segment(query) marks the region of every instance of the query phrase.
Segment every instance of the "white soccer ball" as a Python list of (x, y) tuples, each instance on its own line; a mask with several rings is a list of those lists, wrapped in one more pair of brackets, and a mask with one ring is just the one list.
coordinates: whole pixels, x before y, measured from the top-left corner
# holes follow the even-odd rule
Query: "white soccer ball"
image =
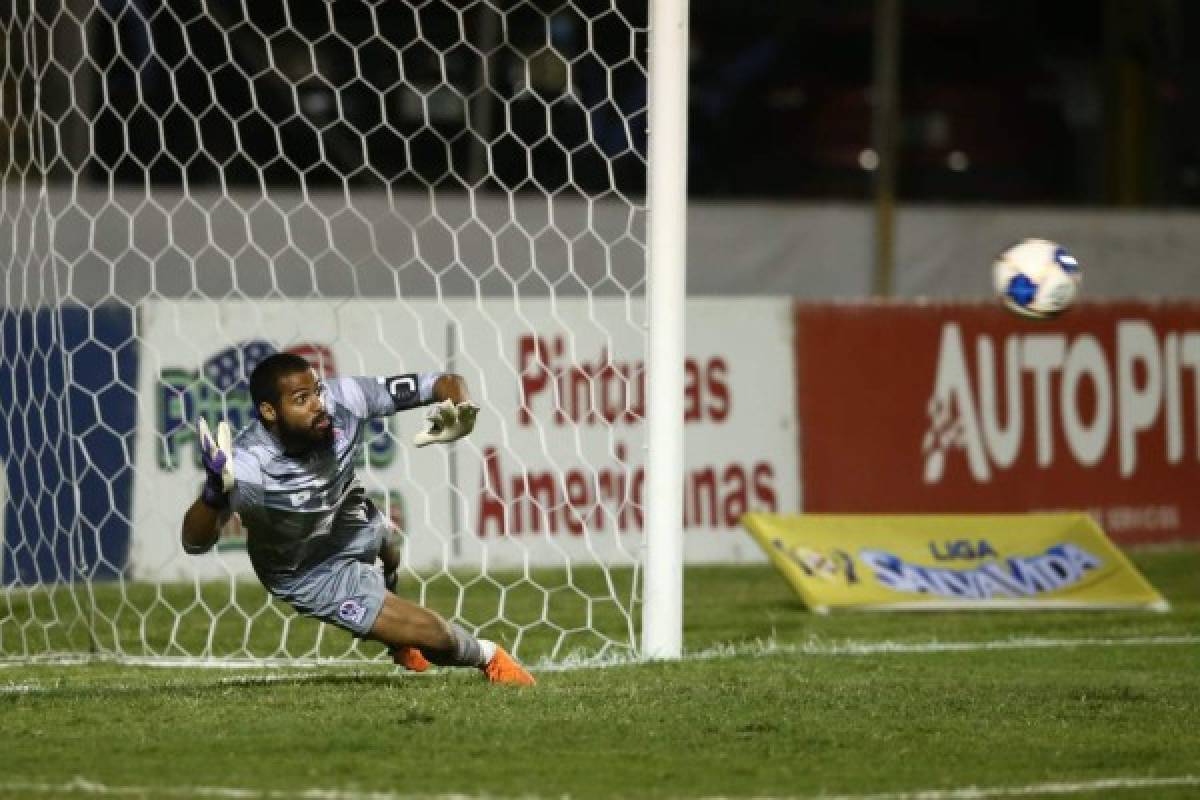
[(1038, 319), (1049, 319), (1065, 311), (1076, 299), (1082, 279), (1081, 269), (1076, 259), (1061, 245), (1048, 240), (1031, 238), (1023, 241), (1002, 253), (993, 265), (994, 286), (998, 297), (1012, 311), (1022, 316)]

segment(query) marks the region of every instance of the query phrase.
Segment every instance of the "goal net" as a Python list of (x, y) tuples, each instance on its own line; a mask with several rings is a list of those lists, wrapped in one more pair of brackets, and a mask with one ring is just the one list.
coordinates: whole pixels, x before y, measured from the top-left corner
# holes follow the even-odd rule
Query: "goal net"
[(358, 477), (401, 532), (404, 561), (401, 593), (517, 650), (527, 660), (608, 659), (636, 652), (644, 498), (647, 3), (621, 0), (427, 0), (423, 2), (244, 0), (17, 0), (0, 18), (0, 268), (3, 272), (0, 318), (0, 659), (115, 658), (125, 660), (297, 661), (385, 659), (381, 648), (298, 616), (267, 596), (254, 577), (236, 517), (212, 554), (187, 557), (179, 545), (180, 518), (203, 482), (193, 423), (227, 418), (238, 428), (252, 417), (246, 376), (260, 359), (278, 350), (303, 354), (326, 376), (448, 369), (462, 373), (484, 410), (474, 436), (452, 447), (415, 449), (408, 444), (423, 420), (418, 411), (375, 423), (358, 460)]

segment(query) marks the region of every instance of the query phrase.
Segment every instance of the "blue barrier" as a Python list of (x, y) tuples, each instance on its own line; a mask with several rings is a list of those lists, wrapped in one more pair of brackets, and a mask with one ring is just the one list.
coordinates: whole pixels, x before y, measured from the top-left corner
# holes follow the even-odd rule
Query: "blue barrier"
[[(115, 579), (125, 570), (129, 556), (137, 411), (136, 392), (138, 354), (133, 309), (115, 306), (90, 309), (70, 306), (56, 309), (0, 310), (0, 461), (4, 466), (7, 494), (4, 512), (4, 545), (0, 560), (0, 585), (32, 585), (69, 581)], [(69, 367), (71, 386), (65, 386)]]

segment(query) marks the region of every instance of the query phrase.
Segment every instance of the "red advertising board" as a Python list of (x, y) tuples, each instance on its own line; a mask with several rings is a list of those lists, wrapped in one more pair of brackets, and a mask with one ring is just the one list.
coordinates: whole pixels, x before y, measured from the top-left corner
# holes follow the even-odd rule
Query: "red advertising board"
[(1041, 323), (1024, 321), (991, 304), (797, 304), (795, 324), (803, 508), (809, 512), (930, 513), (1084, 510), (1092, 513), (1114, 538), (1125, 543), (1200, 537), (1200, 302), (1122, 302), (1083, 304), (1057, 320)]

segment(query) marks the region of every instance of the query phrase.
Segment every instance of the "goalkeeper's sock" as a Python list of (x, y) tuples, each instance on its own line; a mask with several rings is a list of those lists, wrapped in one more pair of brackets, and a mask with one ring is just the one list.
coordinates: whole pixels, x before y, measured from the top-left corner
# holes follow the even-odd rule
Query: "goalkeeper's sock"
[(481, 661), (480, 668), (485, 668), (494, 658), (497, 651), (497, 645), (492, 641), (484, 639), (478, 639), (481, 652)]
[(477, 638), (455, 623), (449, 623), (452, 645), (448, 650), (440, 652), (427, 652), (430, 661), (440, 666), (449, 666), (472, 667), (483, 669), (493, 659), (497, 647), (493, 642)]

